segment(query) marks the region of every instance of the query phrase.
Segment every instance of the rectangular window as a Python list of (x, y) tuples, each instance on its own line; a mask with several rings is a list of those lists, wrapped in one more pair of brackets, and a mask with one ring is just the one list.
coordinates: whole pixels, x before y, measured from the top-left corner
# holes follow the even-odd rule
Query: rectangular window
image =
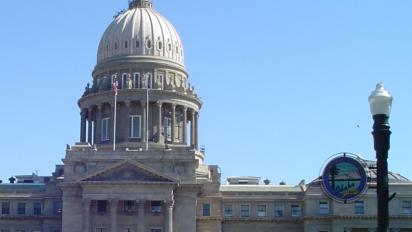
[(140, 85), (140, 73), (134, 73), (133, 78), (133, 88), (141, 88)]
[(10, 232), (10, 230), (6, 229), (1, 229), (0, 232)]
[(105, 118), (101, 120), (101, 141), (108, 141), (109, 139), (109, 124), (110, 118)]
[(58, 201), (54, 201), (56, 202), (53, 202), (53, 214), (56, 215), (61, 215), (62, 213), (62, 202)]
[(150, 232), (162, 232), (162, 230), (160, 229), (150, 229)]
[(240, 214), (242, 218), (245, 218), (250, 217), (250, 205), (248, 204), (241, 204), (240, 207)]
[(172, 134), (171, 132), (172, 130), (172, 119), (169, 117), (165, 117), (164, 120), (164, 135), (166, 142), (172, 142), (172, 136), (171, 138)]
[(130, 119), (130, 138), (141, 138), (141, 116), (139, 115), (131, 115), (129, 121)]
[(96, 228), (95, 232), (107, 232), (106, 228), (104, 228), (98, 227), (100, 228)]
[(135, 231), (131, 228), (124, 228), (122, 232), (133, 232)]
[(121, 84), (120, 88), (123, 89), (125, 89), (127, 85), (126, 82), (127, 84), (128, 77), (128, 73), (124, 73), (123, 72), (121, 81), (120, 85)]
[(355, 214), (364, 214), (364, 201), (355, 201), (354, 205), (355, 209)]
[(151, 73), (146, 73), (147, 82), (147, 86), (145, 86), (145, 88), (152, 89), (153, 87), (153, 74)]
[(123, 209), (124, 213), (131, 213), (133, 212), (134, 202), (135, 201), (124, 201), (123, 204), (124, 208)]
[(224, 207), (224, 216), (225, 218), (229, 218), (233, 217), (233, 206), (229, 204), (225, 204)]
[(284, 217), (284, 204), (280, 203), (276, 204), (275, 205), (275, 217)]
[(328, 215), (329, 213), (329, 203), (327, 202), (322, 201), (320, 202), (319, 203), (319, 214), (322, 215)]
[(258, 204), (257, 207), (257, 217), (266, 217), (267, 215), (267, 208), (266, 204)]
[(203, 216), (210, 216), (211, 211), (210, 206), (210, 204), (208, 203), (203, 203), (202, 208)]
[(412, 214), (412, 201), (402, 201), (402, 213), (405, 214)]
[(301, 215), (301, 209), (300, 205), (294, 204), (292, 205), (291, 206), (291, 216), (294, 217), (300, 217)]
[(26, 213), (26, 203), (21, 203), (21, 202), (17, 204), (17, 214), (20, 215), (25, 215)]
[(103, 200), (99, 200), (98, 202), (97, 200), (97, 212), (100, 213), (106, 213), (107, 209), (107, 202)]
[(152, 201), (151, 204), (151, 213), (154, 214), (160, 214), (161, 212), (161, 202), (159, 201)]
[(10, 213), (10, 203), (8, 202), (3, 202), (1, 205), (1, 211), (2, 215), (9, 215)]
[(41, 215), (42, 213), (42, 204), (38, 202), (34, 202), (36, 203), (33, 203), (33, 215)]

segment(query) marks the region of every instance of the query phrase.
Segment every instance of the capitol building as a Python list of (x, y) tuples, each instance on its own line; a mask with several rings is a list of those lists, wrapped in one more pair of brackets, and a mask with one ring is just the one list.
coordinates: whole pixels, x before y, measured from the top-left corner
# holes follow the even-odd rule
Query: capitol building
[[(198, 140), (199, 114), (203, 103), (190, 82), (184, 59), (184, 46), (174, 26), (157, 11), (150, 0), (130, 0), (128, 9), (119, 13), (105, 31), (98, 46), (97, 63), (92, 73), (91, 85), (87, 86), (78, 103), (80, 111), (80, 141), (68, 146), (62, 165), (56, 165), (55, 171), (49, 176), (26, 175), (10, 178), (9, 183), (0, 183), (0, 232), (373, 232), (377, 227), (376, 162), (363, 160), (368, 176), (368, 190), (356, 201), (344, 204), (335, 201), (325, 194), (319, 178), (307, 183), (303, 181), (297, 185), (273, 184), (258, 177), (232, 177), (222, 181), (219, 166), (205, 163), (205, 153), (200, 149)], [(390, 232), (412, 232), (412, 181), (395, 172), (389, 172), (390, 193), (398, 193), (390, 203)]]

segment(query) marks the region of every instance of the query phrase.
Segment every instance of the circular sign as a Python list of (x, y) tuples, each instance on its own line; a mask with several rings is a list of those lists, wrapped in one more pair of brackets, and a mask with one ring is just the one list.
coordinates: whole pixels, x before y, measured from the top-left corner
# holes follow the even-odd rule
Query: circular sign
[(365, 169), (359, 160), (358, 160), (345, 154), (342, 156), (336, 157), (329, 162), (324, 169), (322, 177), (322, 185), (325, 192), (328, 196), (337, 201), (345, 203), (349, 201), (353, 201), (360, 197), (367, 189), (367, 175)]

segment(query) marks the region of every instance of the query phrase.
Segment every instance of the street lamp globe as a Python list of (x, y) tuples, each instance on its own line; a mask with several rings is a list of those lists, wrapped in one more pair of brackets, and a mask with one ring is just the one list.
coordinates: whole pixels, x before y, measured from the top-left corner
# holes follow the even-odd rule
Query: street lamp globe
[(369, 98), (370, 109), (373, 116), (376, 115), (385, 115), (389, 117), (392, 107), (393, 98), (390, 93), (390, 92), (385, 89), (383, 83), (377, 83), (376, 88), (371, 94)]

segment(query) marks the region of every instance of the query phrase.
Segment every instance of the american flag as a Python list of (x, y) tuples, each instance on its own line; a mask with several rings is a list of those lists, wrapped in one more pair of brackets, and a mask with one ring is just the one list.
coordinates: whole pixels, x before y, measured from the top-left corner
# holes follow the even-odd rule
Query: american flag
[(113, 83), (113, 90), (116, 96), (118, 95), (118, 82), (116, 79)]

